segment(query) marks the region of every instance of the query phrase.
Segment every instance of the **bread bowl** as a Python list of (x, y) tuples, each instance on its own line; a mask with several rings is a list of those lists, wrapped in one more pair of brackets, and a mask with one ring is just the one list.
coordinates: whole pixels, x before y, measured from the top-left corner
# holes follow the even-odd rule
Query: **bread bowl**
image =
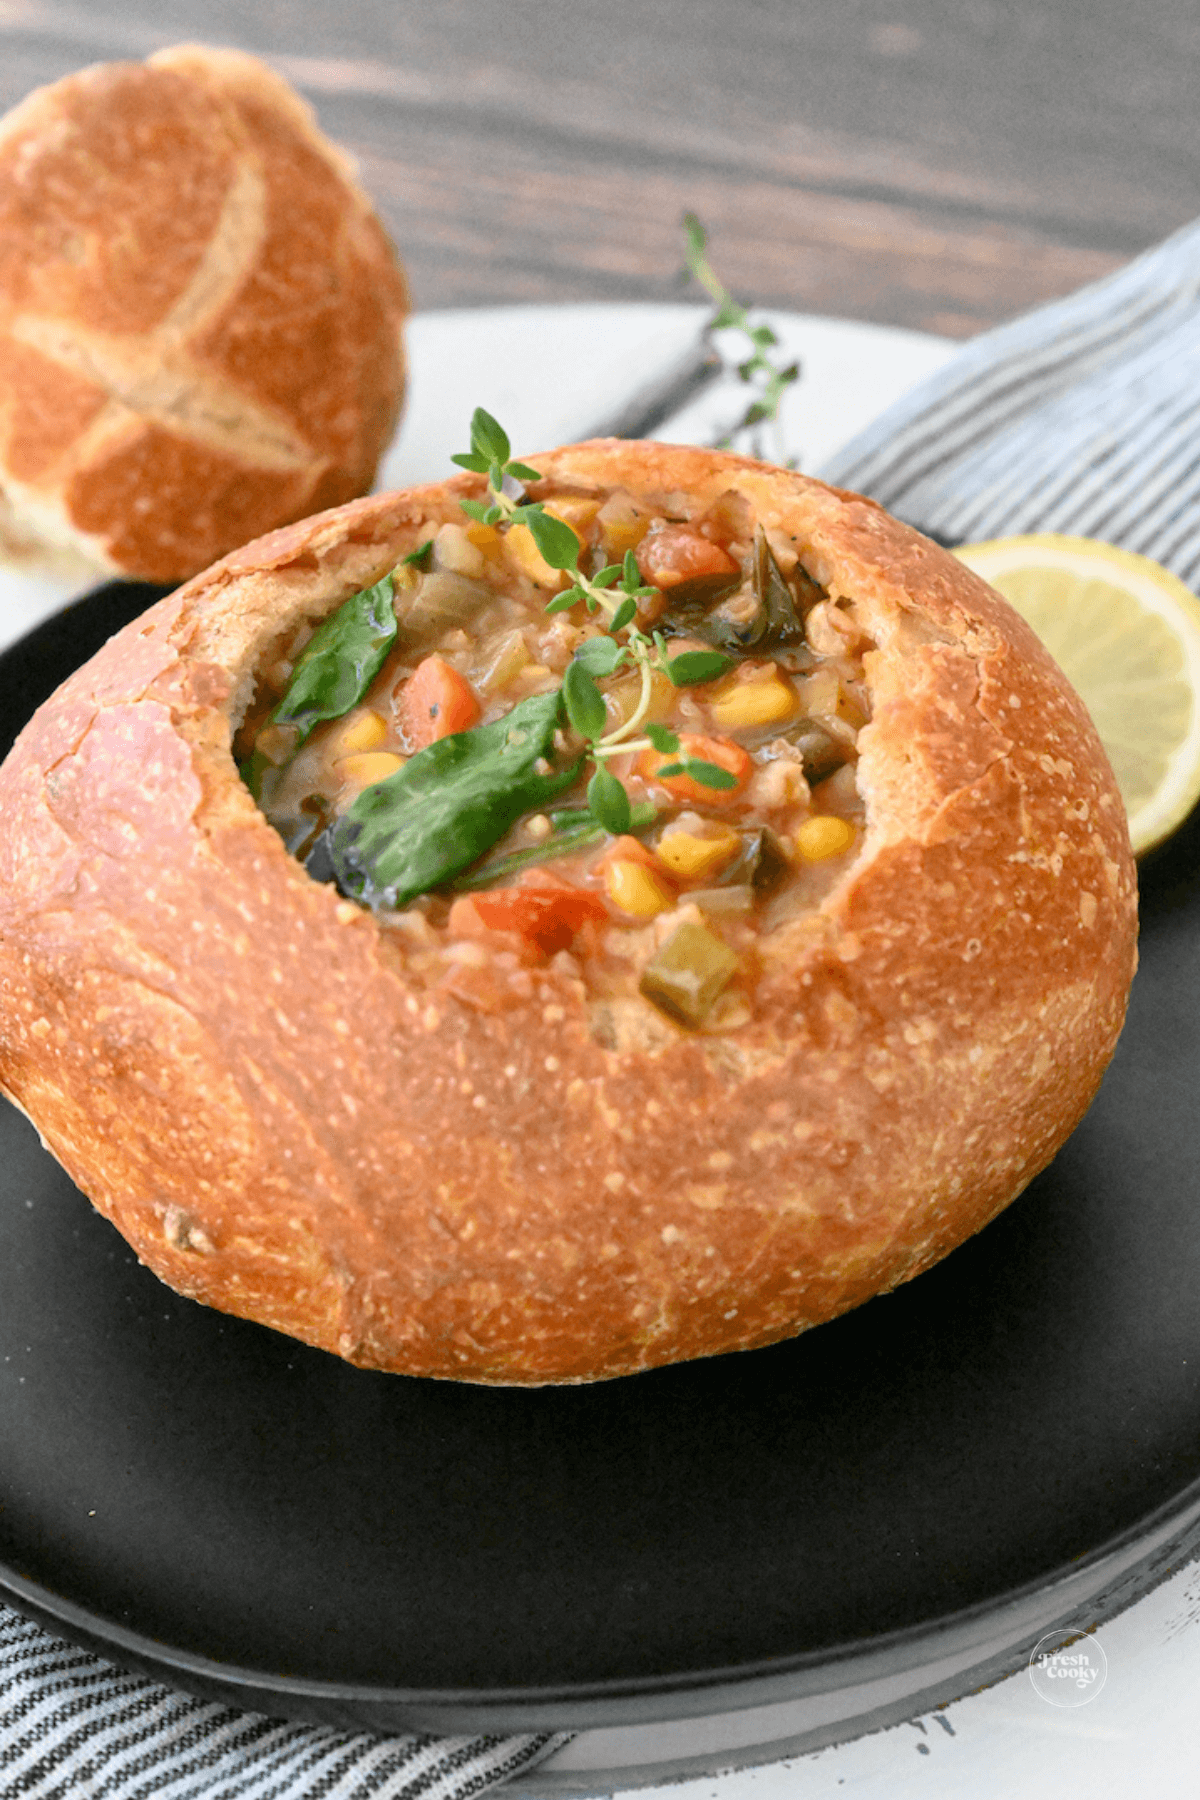
[(403, 272), (347, 157), (320, 134), (309, 106), (268, 66), (244, 53), (182, 45), (139, 62), (97, 65), (32, 93), (0, 121), (0, 554), (27, 567), (71, 565), (168, 583), (184, 579), (254, 534), (368, 491), (405, 392), (401, 325), (408, 306)]
[[(1121, 801), (1084, 707), (1022, 621), (965, 566), (867, 501), (789, 472), (719, 452), (601, 440), (532, 458), (542, 479), (529, 487), (609, 556), (633, 541), (658, 628), (712, 643), (712, 612), (738, 603), (673, 587), (685, 624), (672, 623), (671, 545), (692, 534), (743, 566), (765, 539), (804, 625), (759, 639), (751, 676), (800, 690), (834, 666), (845, 677), (825, 720), (843, 758), (834, 772), (793, 755), (739, 725), (747, 662), (668, 698), (700, 710), (674, 720), (710, 733), (722, 699), (752, 773), (682, 834), (704, 843), (775, 819), (787, 866), (747, 921), (706, 907), (713, 880), (664, 859), (663, 841), (704, 803), (630, 752), (623, 778), (657, 810), (633, 851), (667, 898), (657, 911), (624, 911), (609, 836), (549, 872), (588, 900), (565, 934), (527, 943), (473, 905), (538, 856), (546, 797), (422, 899), (318, 879), (289, 849), (294, 740), (265, 778), (252, 764), (283, 716), (313, 631), (387, 577), (400, 630), (375, 681), (390, 682), (393, 735), (414, 730), (413, 672), (430, 659), (456, 668), (478, 709), (433, 746), (452, 746), (564, 679), (543, 658), (578, 660), (588, 612), (544, 613), (562, 580), (510, 532), (466, 524), (460, 501), (481, 495), (479, 476), (360, 501), (274, 533), (228, 556), (116, 636), (35, 715), (0, 772), (0, 1079), (71, 1175), (164, 1281), (208, 1304), (257, 1320), (365, 1366), (487, 1383), (580, 1382), (776, 1341), (834, 1316), (926, 1269), (994, 1216), (1046, 1165), (1087, 1108), (1117, 1041), (1135, 961), (1135, 883)], [(490, 691), (470, 633), (439, 609), (464, 541), (481, 553), (483, 587), (527, 616), (525, 660)], [(703, 1011), (646, 990), (645, 973), (680, 925), (699, 925), (733, 957)], [(361, 719), (364, 689), (310, 737), (328, 767), (365, 753), (393, 758), (327, 801), (319, 842), (430, 752), (327, 745)], [(835, 855), (809, 861), (801, 845), (809, 817), (843, 820)], [(564, 782), (573, 755), (559, 718), (539, 779)]]

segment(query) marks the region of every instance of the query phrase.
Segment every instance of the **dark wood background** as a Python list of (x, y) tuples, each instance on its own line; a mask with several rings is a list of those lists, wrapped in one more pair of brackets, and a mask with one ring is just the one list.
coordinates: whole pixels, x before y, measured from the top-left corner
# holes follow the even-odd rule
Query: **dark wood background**
[(1200, 4), (1195, 0), (677, 0), (213, 0), (0, 1), (0, 106), (90, 61), (140, 55), (183, 38), (235, 44), (264, 53), (311, 98), (327, 131), (353, 149), (406, 260), (419, 308), (534, 300), (676, 298), (681, 212), (693, 208), (710, 228), (713, 258), (731, 287), (759, 302), (966, 335), (1105, 273), (1200, 212)]

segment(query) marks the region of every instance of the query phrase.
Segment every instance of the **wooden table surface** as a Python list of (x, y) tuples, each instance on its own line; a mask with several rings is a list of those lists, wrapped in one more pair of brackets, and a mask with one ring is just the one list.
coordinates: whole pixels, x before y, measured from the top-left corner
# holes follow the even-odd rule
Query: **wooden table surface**
[(710, 229), (713, 259), (729, 285), (748, 300), (965, 336), (1107, 272), (1200, 212), (1200, 6), (1188, 0), (714, 0), (420, 0), (120, 0), (0, 0), (0, 107), (90, 61), (138, 56), (185, 38), (235, 44), (263, 53), (311, 98), (327, 131), (354, 151), (408, 266), (418, 308), (528, 301), (677, 298), (681, 212), (693, 208)]

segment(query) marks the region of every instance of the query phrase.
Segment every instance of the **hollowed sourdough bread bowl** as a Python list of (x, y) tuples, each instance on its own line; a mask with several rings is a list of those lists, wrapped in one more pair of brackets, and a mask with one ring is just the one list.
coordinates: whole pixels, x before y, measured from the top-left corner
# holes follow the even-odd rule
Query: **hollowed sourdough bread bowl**
[(1135, 880), (1121, 800), (1085, 709), (1041, 646), (1003, 600), (950, 555), (864, 500), (783, 470), (713, 451), (601, 440), (535, 458), (543, 488), (688, 494), (700, 508), (732, 488), (747, 497), (761, 525), (794, 538), (809, 574), (852, 603), (877, 647), (865, 658), (874, 716), (860, 734), (858, 780), (868, 817), (857, 858), (816, 908), (777, 932), (748, 1023), (712, 1036), (664, 1024), (612, 1040), (577, 984), (546, 963), (527, 1000), (490, 1013), (413, 983), (372, 912), (312, 879), (261, 815), (236, 770), (230, 744), (262, 666), (300, 621), (320, 619), (411, 551), (422, 522), (460, 518), (459, 497), (481, 492), (477, 477), (359, 501), (260, 539), (221, 561), (117, 635), (35, 715), (0, 773), (0, 1078), (79, 1186), (171, 1287), (372, 1368), (490, 1383), (580, 1382), (773, 1342), (820, 1323), (925, 1270), (1004, 1208), (1051, 1159), (1091, 1102), (1120, 1030), (1135, 959)]

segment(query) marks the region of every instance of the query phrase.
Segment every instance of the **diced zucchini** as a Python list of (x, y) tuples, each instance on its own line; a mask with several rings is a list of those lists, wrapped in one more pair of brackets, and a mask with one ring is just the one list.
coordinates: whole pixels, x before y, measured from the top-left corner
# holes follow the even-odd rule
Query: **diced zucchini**
[(693, 1028), (702, 1024), (713, 1006), (740, 966), (738, 956), (718, 937), (702, 924), (686, 921), (678, 926), (645, 968), (639, 984), (642, 995), (679, 1023)]
[(754, 904), (754, 890), (748, 884), (695, 890), (690, 890), (686, 896), (689, 904), (693, 904), (710, 913), (743, 914), (752, 911)]

